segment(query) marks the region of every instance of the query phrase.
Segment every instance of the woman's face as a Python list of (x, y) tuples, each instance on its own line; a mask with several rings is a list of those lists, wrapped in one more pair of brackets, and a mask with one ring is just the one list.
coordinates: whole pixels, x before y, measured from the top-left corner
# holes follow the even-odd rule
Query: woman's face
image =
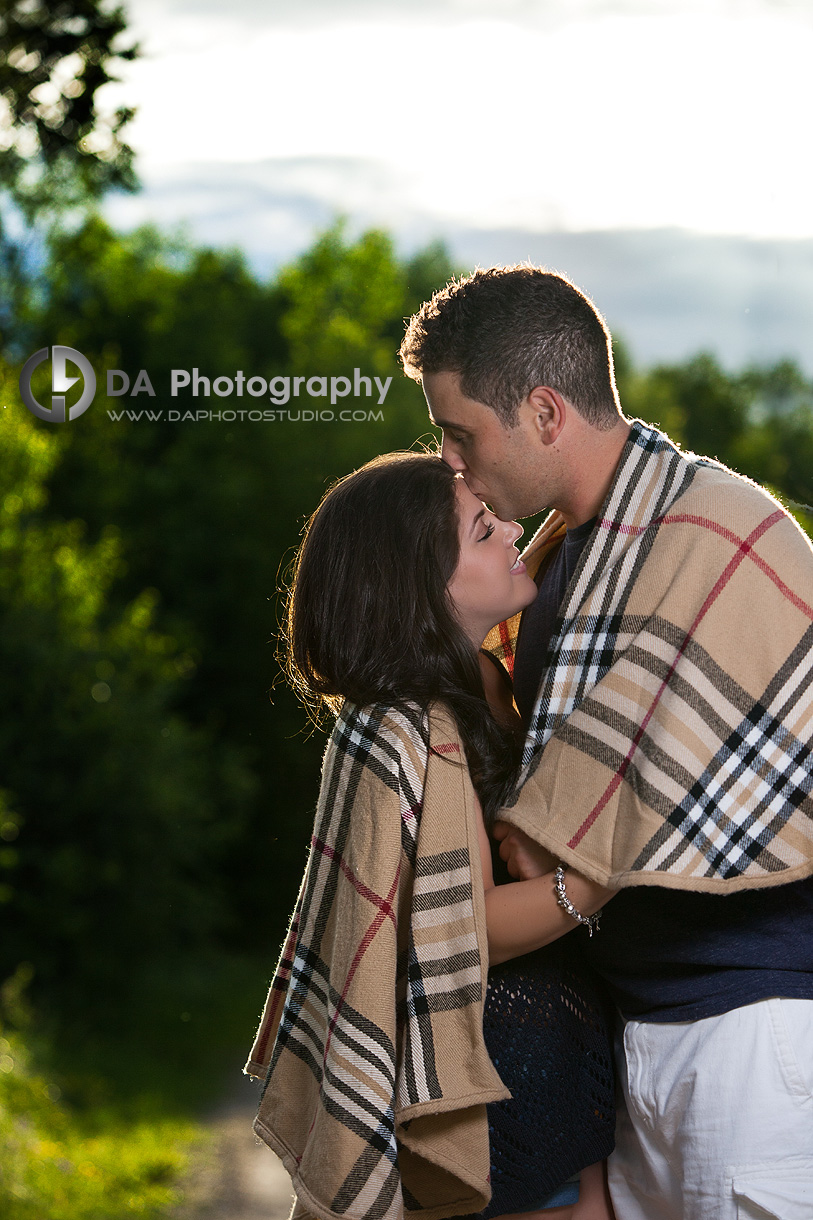
[(456, 479), (456, 492), (460, 552), (457, 567), (447, 587), (458, 619), (469, 638), (478, 649), (493, 626), (528, 606), (536, 598), (537, 588), (533, 579), (529, 576), (515, 544), (522, 534), (522, 528), (517, 522), (505, 522), (496, 517), (472, 493), (461, 479)]

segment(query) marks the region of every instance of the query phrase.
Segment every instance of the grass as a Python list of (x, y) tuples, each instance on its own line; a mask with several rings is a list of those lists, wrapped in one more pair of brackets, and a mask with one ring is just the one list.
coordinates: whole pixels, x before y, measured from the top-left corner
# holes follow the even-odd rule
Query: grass
[(112, 1113), (92, 1114), (77, 1112), (62, 1103), (58, 1086), (30, 1068), (23, 1038), (6, 1029), (0, 1036), (0, 1215), (9, 1220), (110, 1220), (114, 1217), (137, 1216), (147, 1220), (162, 1214), (178, 1200), (177, 1181), (185, 1169), (191, 1153), (204, 1137), (200, 1126), (191, 1119), (168, 1118), (131, 1122)]
[(0, 1216), (5, 1220), (153, 1220), (173, 1214), (183, 1199), (183, 1177), (205, 1152), (209, 1136), (200, 1116), (227, 1092), (229, 1080), (238, 1080), (267, 984), (269, 964), (220, 958), (188, 969), (158, 972), (147, 983), (141, 1005), (101, 1017), (96, 1006), (92, 1031), (75, 1021), (60, 1037), (46, 1037), (17, 1000), (10, 1004), (17, 1016), (0, 1027)]

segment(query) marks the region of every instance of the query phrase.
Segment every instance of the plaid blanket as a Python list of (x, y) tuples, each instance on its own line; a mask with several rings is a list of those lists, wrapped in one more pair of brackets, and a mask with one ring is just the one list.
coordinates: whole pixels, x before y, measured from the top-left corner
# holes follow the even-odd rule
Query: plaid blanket
[(455, 724), (442, 709), (432, 710), (428, 736), (422, 715), (379, 707), (361, 709), (347, 704), (338, 719), (327, 748), (310, 855), (297, 905), (246, 1072), (267, 1078), (254, 1130), (279, 1154), (292, 1177), (301, 1214), (381, 1220), (416, 1214), (427, 1220), (482, 1210), (490, 1198), (486, 1103), (509, 1096), (488, 1057), (481, 1032), (487, 965), (484, 906), (473, 792)]
[[(813, 548), (799, 527), (768, 492), (714, 462), (681, 453), (664, 435), (636, 420), (607, 500), (562, 602), (528, 735), (520, 786), (504, 816), (587, 875), (611, 887), (653, 884), (698, 891), (721, 892), (785, 883), (813, 873)], [(527, 550), (532, 572), (563, 535), (562, 517), (552, 513)], [(511, 667), (519, 617), (495, 630), (485, 644)]]

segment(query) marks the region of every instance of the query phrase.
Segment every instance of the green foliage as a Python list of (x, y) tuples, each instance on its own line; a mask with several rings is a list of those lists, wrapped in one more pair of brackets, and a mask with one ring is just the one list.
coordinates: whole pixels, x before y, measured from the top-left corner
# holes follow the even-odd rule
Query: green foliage
[(59, 434), (39, 427), (21, 406), (5, 369), (0, 387), (7, 405), (0, 431), (0, 464), (4, 472), (0, 517), (0, 661), (5, 676), (0, 697), (0, 748), (5, 759), (6, 810), (0, 834), (14, 846), (4, 847), (5, 932), (0, 947), (0, 971), (8, 975), (22, 959), (34, 963), (40, 994), (61, 995), (63, 1005), (84, 1006), (88, 988), (99, 990), (99, 1012), (127, 987), (131, 974), (120, 969), (123, 958), (136, 972), (152, 955), (176, 953), (203, 943), (226, 918), (214, 863), (226, 842), (237, 833), (250, 780), (226, 748), (215, 748), (208, 734), (185, 723), (173, 706), (195, 663), (180, 641), (155, 627), (158, 591), (148, 587), (122, 605), (111, 605), (110, 590), (122, 567), (122, 538), (115, 525), (105, 526), (91, 543), (82, 522), (51, 515), (46, 485), (59, 466)]
[(3, 100), (1, 181), (30, 222), (44, 206), (51, 210), (56, 202), (71, 204), (88, 196), (97, 196), (112, 186), (134, 189), (136, 182), (132, 167), (133, 151), (122, 141), (122, 129), (133, 116), (133, 110), (123, 107), (111, 114), (98, 112), (97, 92), (112, 79), (117, 63), (135, 59), (139, 49), (119, 45), (126, 26), (124, 11), (119, 7), (111, 10), (97, 0), (58, 0), (57, 4), (37, 0), (9, 0), (0, 15), (0, 94)]
[(20, 1035), (0, 1024), (0, 1214), (7, 1220), (107, 1220), (111, 1217), (158, 1217), (179, 1200), (178, 1179), (188, 1164), (189, 1154), (202, 1139), (200, 1129), (190, 1121), (166, 1118), (128, 1122), (108, 1112), (79, 1115), (60, 1101), (60, 1090), (51, 1080), (30, 1069), (28, 1052)]
[(198, 367), (203, 374), (215, 374), (240, 365), (262, 372), (284, 362), (288, 351), (279, 332), (279, 290), (258, 284), (238, 251), (219, 252), (195, 248), (179, 236), (168, 238), (149, 225), (119, 236), (103, 219), (91, 213), (79, 228), (53, 231), (49, 238), (48, 295), (39, 313), (34, 341), (65, 342), (110, 367), (133, 369), (147, 367), (155, 385), (167, 385), (170, 369)]
[(116, 78), (115, 69), (138, 56), (138, 47), (123, 43), (126, 18), (122, 7), (109, 7), (103, 0), (7, 0), (0, 8), (0, 347), (17, 355), (27, 346), (28, 326), (36, 312), (38, 296), (47, 296), (48, 285), (37, 272), (45, 236), (56, 219), (88, 204), (112, 188), (131, 190), (137, 186), (132, 151), (121, 136), (134, 111), (126, 106), (109, 113), (98, 108), (97, 92)]
[(392, 372), (391, 334), (394, 322), (401, 319), (406, 286), (404, 271), (395, 258), (390, 237), (373, 229), (351, 245), (344, 240), (344, 226), (340, 221), (317, 240), (314, 246), (293, 265), (282, 270), (277, 281), (287, 301), (281, 329), (289, 342), (291, 372), (314, 373), (323, 369), (337, 375), (351, 370), (361, 361), (372, 374)]

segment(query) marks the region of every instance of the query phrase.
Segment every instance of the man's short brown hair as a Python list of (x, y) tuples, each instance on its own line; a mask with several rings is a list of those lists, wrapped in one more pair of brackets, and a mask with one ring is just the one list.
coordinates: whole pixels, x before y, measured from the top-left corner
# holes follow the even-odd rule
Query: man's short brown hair
[(518, 406), (534, 387), (542, 385), (557, 390), (596, 428), (610, 428), (617, 422), (620, 410), (614, 376), (611, 337), (603, 318), (590, 300), (563, 275), (527, 264), (478, 270), (436, 292), (410, 320), (399, 352), (406, 375), (418, 381), (425, 373), (450, 372), (458, 373), (463, 394), (492, 408), (507, 427), (515, 423)]

